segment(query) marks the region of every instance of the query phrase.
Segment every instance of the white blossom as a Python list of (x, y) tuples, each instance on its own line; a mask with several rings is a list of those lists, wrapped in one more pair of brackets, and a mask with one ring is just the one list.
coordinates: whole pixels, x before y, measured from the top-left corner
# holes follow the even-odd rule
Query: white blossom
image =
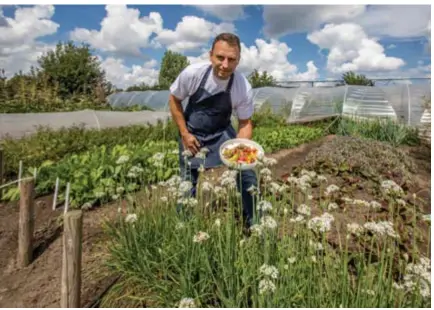
[(308, 216), (312, 215), (311, 214), (311, 208), (305, 204), (301, 204), (297, 209), (297, 213)]
[(274, 279), (277, 279), (279, 274), (278, 270), (275, 266), (271, 266), (266, 264), (264, 264), (260, 267), (259, 271), (261, 274), (267, 277), (270, 277)]
[(334, 218), (331, 214), (327, 213), (327, 212), (318, 217), (315, 217), (309, 220), (308, 223), (308, 228), (318, 232), (322, 232), (323, 233), (331, 230), (331, 224), (334, 220)]
[(271, 229), (275, 229), (277, 226), (277, 222), (270, 216), (265, 216), (261, 218), (261, 225), (264, 227)]
[(129, 156), (125, 155), (120, 156), (117, 160), (116, 163), (116, 164), (120, 165), (125, 163), (129, 161)]
[(209, 239), (210, 238), (209, 234), (205, 232), (199, 231), (193, 238), (193, 242), (197, 243), (201, 243)]
[(261, 201), (259, 201), (257, 205), (257, 210), (260, 210), (265, 212), (273, 210), (272, 209), (272, 204), (270, 202), (263, 200)]
[(262, 279), (259, 283), (259, 293), (262, 295), (269, 292), (274, 292), (276, 288), (275, 284), (270, 280), (266, 279)]
[(181, 308), (196, 308), (196, 306), (195, 302), (193, 298), (182, 298), (180, 302), (179, 303), (178, 307)]
[(134, 223), (137, 219), (137, 215), (135, 214), (128, 214), (125, 219), (126, 222), (129, 223)]

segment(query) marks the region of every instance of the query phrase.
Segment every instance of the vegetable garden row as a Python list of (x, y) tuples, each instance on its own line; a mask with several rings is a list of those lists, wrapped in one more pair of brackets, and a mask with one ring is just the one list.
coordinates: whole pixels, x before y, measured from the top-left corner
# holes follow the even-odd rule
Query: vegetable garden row
[[(74, 128), (55, 132), (45, 129), (30, 137), (18, 140), (6, 139), (0, 142), (4, 149), (6, 182), (17, 179), (19, 163), (23, 164), (23, 177), (36, 173), (36, 194), (43, 195), (54, 192), (57, 177), (60, 181), (58, 200), (63, 200), (67, 182), (70, 182), (69, 207), (85, 209), (112, 201), (120, 201), (116, 220), (107, 222), (105, 231), (109, 235), (110, 269), (123, 275), (118, 285), (105, 296), (102, 306), (116, 306), (115, 301), (121, 299), (130, 306), (185, 307), (430, 307), (430, 240), (419, 230), (427, 226), (416, 195), (406, 198), (412, 188), (411, 177), (417, 169), (406, 154), (397, 148), (402, 145), (417, 146), (420, 142), (416, 131), (391, 122), (358, 122), (339, 118), (320, 123), (288, 126), (277, 116), (259, 112), (255, 117), (254, 140), (263, 146), (267, 154), (312, 142), (329, 134), (337, 134), (336, 138), (313, 151), (284, 179), (277, 171), (284, 163), (267, 157), (256, 171), (260, 181), (258, 188), (251, 188), (263, 217), (256, 216), (256, 224), (247, 232), (240, 223), (241, 202), (235, 187), (236, 174), (228, 170), (216, 175), (203, 175), (200, 179), (198, 195), (194, 200), (183, 198), (191, 185), (178, 179), (177, 133), (173, 123), (161, 123), (153, 127), (135, 126), (97, 131)], [(13, 185), (4, 192), (3, 201), (19, 199), (19, 190)], [(188, 207), (179, 214), (175, 207), (181, 198)]]

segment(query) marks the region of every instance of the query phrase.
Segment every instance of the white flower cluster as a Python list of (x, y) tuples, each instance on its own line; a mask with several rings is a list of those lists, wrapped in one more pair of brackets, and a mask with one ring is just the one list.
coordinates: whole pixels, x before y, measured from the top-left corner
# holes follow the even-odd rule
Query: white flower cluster
[(151, 158), (151, 164), (156, 167), (162, 168), (164, 165), (164, 161), (165, 155), (163, 153), (157, 152), (159, 153), (155, 153)]
[(196, 306), (195, 302), (193, 298), (182, 298), (180, 302), (178, 303), (178, 307), (181, 308), (196, 308)]
[(386, 235), (393, 238), (399, 238), (399, 236), (394, 230), (392, 222), (388, 221), (382, 221), (380, 222), (368, 222), (363, 225), (364, 229), (380, 236), (382, 236)]
[(269, 216), (262, 216), (260, 220), (260, 224), (255, 224), (250, 227), (250, 231), (251, 231), (253, 235), (257, 236), (261, 236), (266, 228), (272, 230), (277, 228), (277, 223), (275, 219), (273, 217)]
[(238, 171), (234, 170), (226, 170), (219, 179), (220, 185), (225, 188), (230, 189), (236, 189), (237, 185), (237, 179)]
[(315, 217), (309, 220), (307, 226), (308, 224), (308, 228), (313, 230), (314, 231), (323, 233), (331, 230), (331, 224), (334, 220), (334, 217), (330, 214), (326, 212), (319, 217)]
[(135, 166), (132, 166), (128, 172), (127, 177), (134, 178), (139, 177), (137, 176), (145, 170), (139, 165)]
[(125, 155), (120, 156), (117, 160), (116, 163), (116, 164), (121, 165), (127, 163), (129, 160), (129, 156)]
[(209, 234), (205, 232), (200, 231), (195, 235), (193, 237), (193, 242), (196, 243), (202, 243), (210, 238)]
[(128, 214), (125, 219), (126, 222), (129, 223), (133, 223), (137, 221), (137, 215), (135, 214)]
[(383, 191), (386, 195), (395, 196), (400, 196), (404, 194), (404, 192), (402, 188), (392, 180), (386, 180), (381, 182), (381, 187)]
[(259, 269), (259, 273), (264, 277), (260, 280), (259, 284), (258, 289), (259, 287), (259, 292), (261, 295), (274, 292), (276, 288), (276, 286), (272, 280), (273, 279), (277, 279), (279, 275), (279, 273), (278, 269), (274, 266), (263, 264)]
[(272, 210), (272, 204), (268, 201), (262, 200), (257, 203), (257, 210), (265, 212), (268, 212)]
[(332, 184), (328, 186), (325, 191), (325, 196), (329, 197), (330, 196), (334, 193), (338, 192), (340, 189), (337, 185), (333, 184)]
[(309, 188), (313, 187), (312, 186), (312, 182), (317, 181), (320, 183), (327, 182), (327, 178), (321, 175), (317, 175), (315, 171), (309, 171), (304, 169), (300, 172), (301, 176), (299, 178), (295, 177), (292, 175), (287, 178), (288, 183), (296, 186), (305, 193)]
[(354, 235), (359, 236), (364, 232), (364, 228), (360, 225), (356, 223), (349, 223), (351, 224), (347, 224), (347, 229), (349, 233)]
[(364, 200), (358, 199), (353, 199), (346, 197), (341, 198), (343, 199), (346, 204), (357, 205), (355, 206), (360, 206), (373, 209), (373, 210), (377, 210), (381, 208), (382, 207), (381, 203), (377, 202), (378, 201), (373, 200), (369, 202)]
[(429, 258), (422, 257), (419, 264), (411, 263), (407, 265), (406, 269), (406, 273), (404, 277), (404, 283), (401, 285), (395, 282), (394, 285), (395, 289), (401, 289), (407, 292), (414, 291), (417, 289), (420, 295), (425, 298), (429, 298), (431, 295), (431, 262)]

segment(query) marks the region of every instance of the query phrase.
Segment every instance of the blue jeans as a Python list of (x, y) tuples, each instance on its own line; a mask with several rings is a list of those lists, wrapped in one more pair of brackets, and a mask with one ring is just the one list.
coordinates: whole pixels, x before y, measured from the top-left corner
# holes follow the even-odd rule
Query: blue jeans
[[(252, 186), (257, 187), (257, 178), (255, 172), (252, 170), (247, 170), (243, 171), (239, 171), (236, 177), (237, 186), (238, 192), (241, 189), (242, 202), (243, 206), (243, 216), (246, 226), (249, 227), (253, 225), (255, 201), (254, 196), (247, 190)], [(192, 182), (191, 197), (196, 197), (196, 189), (198, 177), (199, 174), (197, 169), (192, 169), (184, 170), (186, 169), (182, 163), (181, 168), (181, 177), (183, 181), (188, 181)], [(178, 205), (177, 209), (179, 213), (181, 211), (182, 205)], [(241, 178), (239, 177), (241, 172)]]

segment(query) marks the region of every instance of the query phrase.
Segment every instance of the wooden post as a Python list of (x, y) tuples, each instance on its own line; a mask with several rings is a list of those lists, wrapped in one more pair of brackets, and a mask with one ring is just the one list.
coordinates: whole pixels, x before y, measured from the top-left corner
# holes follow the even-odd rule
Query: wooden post
[(81, 282), (82, 243), (83, 214), (81, 210), (71, 210), (64, 215), (63, 255), (62, 272), (61, 285), (61, 308), (80, 308)]
[(22, 181), (20, 185), (20, 201), (19, 205), (20, 209), (19, 214), (19, 226), (18, 247), (18, 251), (17, 264), (20, 269), (27, 266), (31, 263), (33, 256), (33, 243), (34, 221), (34, 179), (30, 178)]
[[(3, 148), (0, 148), (0, 188), (4, 183), (4, 171), (5, 165), (4, 163), (5, 159), (4, 152)], [(4, 197), (3, 196), (3, 189), (0, 189), (0, 198)]]

